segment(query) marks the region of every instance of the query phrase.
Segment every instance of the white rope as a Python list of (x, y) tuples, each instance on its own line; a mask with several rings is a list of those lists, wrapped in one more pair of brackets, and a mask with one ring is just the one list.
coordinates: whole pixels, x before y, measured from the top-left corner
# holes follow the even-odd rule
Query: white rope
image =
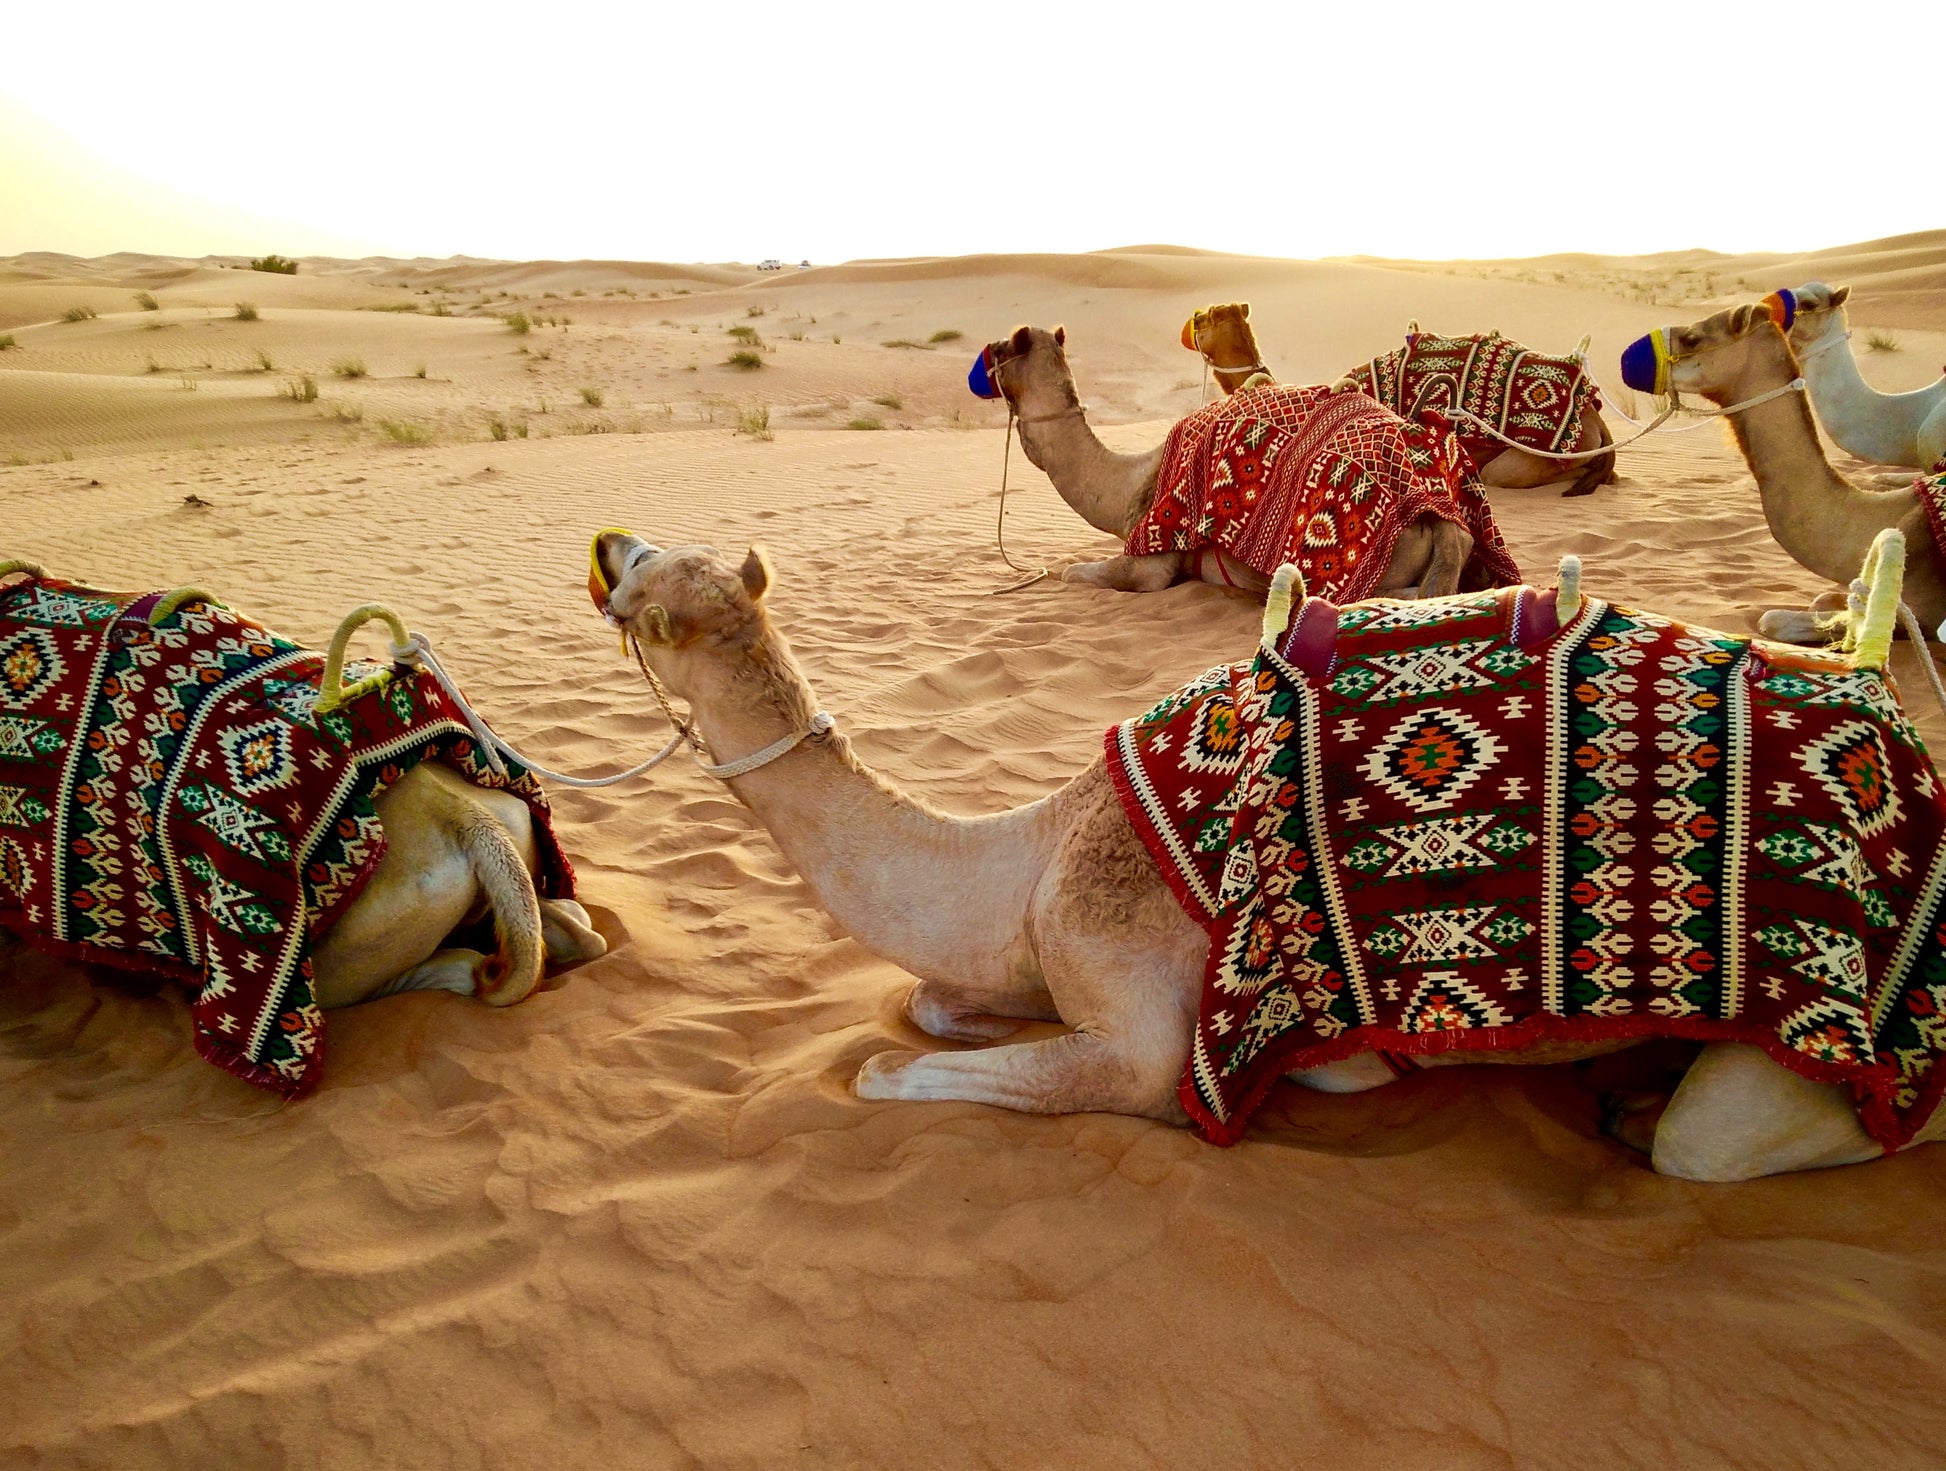
[(662, 750), (638, 765), (604, 778), (581, 778), (549, 770), (522, 753), (491, 731), (467, 702), (438, 659), (424, 635), (414, 631), (405, 645), (391, 644), (393, 661), (426, 668), (461, 712), (495, 774), (506, 775), (501, 753), (543, 778), (570, 787), (587, 789), (611, 786), (652, 769), (673, 754), (687, 737), (687, 727), (680, 726)]
[(704, 774), (725, 782), (754, 771), (788, 753), (805, 740), (826, 735), (835, 725), (833, 717), (821, 709), (813, 715), (805, 729), (786, 736), (756, 752), (732, 762), (719, 765), (706, 764), (698, 756), (698, 765)]
[(1898, 614), (1902, 625), (1913, 644), (1942, 711), (1946, 711), (1946, 688), (1923, 630), (1910, 606), (1901, 601), (1898, 606)]

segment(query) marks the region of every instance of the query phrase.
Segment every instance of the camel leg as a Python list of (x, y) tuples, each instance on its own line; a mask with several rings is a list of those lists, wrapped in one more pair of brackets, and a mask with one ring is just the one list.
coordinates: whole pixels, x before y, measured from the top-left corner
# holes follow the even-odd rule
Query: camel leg
[(960, 1041), (992, 1041), (1010, 1034), (1029, 1020), (1059, 1021), (1059, 1015), (1045, 987), (1036, 983), (1009, 986), (998, 992), (975, 988), (959, 983), (933, 979), (918, 981), (908, 994), (903, 1009), (910, 1022), (931, 1036)]
[(1419, 581), (1420, 597), (1427, 598), (1447, 596), (1458, 591), (1460, 578), (1474, 546), (1474, 537), (1465, 527), (1447, 520), (1429, 517), (1431, 537), (1431, 556)]
[(1183, 554), (1170, 552), (1138, 556), (1120, 555), (1100, 561), (1076, 563), (1063, 569), (1062, 580), (1068, 583), (1088, 585), (1128, 592), (1154, 592), (1168, 587), (1178, 578)]
[(538, 902), (541, 912), (543, 942), (549, 962), (564, 964), (598, 958), (608, 951), (607, 941), (592, 926), (588, 912), (576, 901), (563, 899), (543, 899)]
[(1741, 1043), (1712, 1043), (1692, 1063), (1656, 1126), (1652, 1157), (1658, 1173), (1702, 1182), (1731, 1182), (1791, 1171), (1858, 1163), (1879, 1157), (1884, 1152), (1864, 1131), (1844, 1087), (1810, 1081), (1771, 1060), (1759, 1047)]
[(1834, 589), (1818, 595), (1808, 610), (1788, 609), (1769, 610), (1758, 619), (1758, 632), (1761, 637), (1774, 641), (1807, 646), (1820, 646), (1835, 642), (1845, 631), (1845, 621), (1841, 618), (1834, 622), (1834, 615), (1842, 615), (1848, 607), (1848, 593)]

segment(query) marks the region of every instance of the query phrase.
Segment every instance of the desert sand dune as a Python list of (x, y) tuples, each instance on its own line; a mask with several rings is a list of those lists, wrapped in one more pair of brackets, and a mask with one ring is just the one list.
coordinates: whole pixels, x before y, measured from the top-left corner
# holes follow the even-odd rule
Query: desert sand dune
[[(407, 995), (332, 1016), (323, 1087), (285, 1107), (197, 1060), (180, 994), (7, 948), (0, 969), (0, 1467), (1090, 1467), (1933, 1466), (1939, 1457), (1946, 1314), (1946, 1151), (1726, 1188), (1665, 1180), (1597, 1132), (1601, 1091), (1656, 1076), (1649, 1051), (1577, 1068), (1452, 1068), (1353, 1099), (1282, 1091), (1236, 1150), (1128, 1117), (1031, 1118), (973, 1106), (861, 1104), (846, 1084), (873, 1052), (929, 1045), (899, 1013), (908, 978), (836, 931), (767, 836), (724, 788), (676, 761), (623, 788), (554, 794), (560, 830), (612, 952), (506, 1013), (446, 995)], [(772, 605), (820, 696), (868, 762), (938, 807), (989, 813), (1048, 793), (1096, 757), (1103, 729), (1253, 643), (1259, 606), (1204, 585), (1135, 598), (1044, 581), (1016, 594), (992, 545), (1005, 413), (963, 389), (974, 348), (1023, 321), (1067, 323), (1082, 391), (1116, 447), (1151, 445), (1198, 397), (1200, 364), (1175, 341), (1188, 308), (1243, 297), (1281, 379), (1323, 378), (1394, 344), (1408, 317), (1449, 332), (1497, 327), (1555, 351), (1592, 332), (1604, 384), (1623, 341), (1741, 289), (1718, 267), (1710, 297), (1680, 298), (1690, 262), (1286, 263), (1144, 246), (1084, 256), (852, 264), (792, 274), (605, 263), (309, 262), (295, 279), (158, 259), (1, 261), (0, 552), (114, 588), (204, 585), (286, 634), (319, 642), (351, 606), (378, 599), (424, 632), (498, 731), (552, 766), (607, 771), (661, 746), (667, 726), (582, 591), (590, 533), (620, 523), (659, 540), (768, 545), (778, 570)], [(1501, 528), (1534, 581), (1573, 551), (1598, 595), (1735, 630), (1820, 588), (1772, 542), (1739, 454), (1717, 426), (1626, 451), (1621, 482), (1586, 500), (1496, 492)], [(1006, 536), (1016, 560), (1057, 565), (1106, 549), (1014, 451)], [(1874, 383), (1898, 388), (1946, 348), (1939, 291), (1877, 297), (1905, 348), (1860, 357)], [(1935, 750), (1946, 734), (1908, 647), (1893, 668)], [(1858, 247), (1894, 276), (1940, 242)], [(1739, 266), (1763, 290), (1843, 269)], [(749, 327), (762, 367), (726, 365)], [(279, 391), (305, 373), (321, 391), (308, 405)], [(79, 301), (101, 302), (96, 321), (52, 320)], [(513, 333), (511, 312), (572, 320)]]

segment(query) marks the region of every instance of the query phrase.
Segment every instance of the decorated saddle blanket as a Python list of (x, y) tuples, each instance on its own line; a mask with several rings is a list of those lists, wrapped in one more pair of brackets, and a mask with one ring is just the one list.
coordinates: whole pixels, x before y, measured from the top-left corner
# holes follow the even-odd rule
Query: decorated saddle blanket
[(1658, 1036), (1750, 1042), (1804, 1077), (1847, 1085), (1869, 1135), (1891, 1149), (1911, 1140), (1946, 1090), (1946, 790), (1884, 677), (1825, 655), (1742, 639), (1586, 598), (1560, 628), (1553, 593), (1521, 588), (1422, 602), (1336, 606), (1308, 599), (1277, 646), (1206, 675), (1105, 736), (1108, 765), (1130, 820), (1187, 912), (1211, 934), (1199, 1019), (1179, 1096), (1208, 1139), (1233, 1143), (1276, 1077), (1370, 1050), (1391, 1056)]
[(1419, 419), (1429, 410), (1446, 414), (1455, 408), (1472, 417), (1450, 416), (1461, 445), (1475, 466), (1483, 466), (1509, 447), (1478, 428), (1479, 420), (1523, 447), (1559, 452), (1574, 450), (1584, 408), (1599, 408), (1599, 391), (1579, 359), (1537, 353), (1496, 333), (1455, 338), (1417, 331), (1404, 346), (1361, 365), (1348, 375), (1360, 391), (1409, 419)]
[(1914, 478), (1913, 491), (1925, 515), (1934, 544), (1942, 556), (1946, 556), (1946, 459), (1935, 463), (1930, 470)]
[(1517, 582), (1520, 575), (1458, 443), (1444, 424), (1408, 422), (1359, 393), (1334, 393), (1322, 386), (1268, 386), (1240, 391), (1183, 419), (1168, 433), (1155, 499), (1126, 538), (1125, 553), (1193, 552), (1213, 544), (1268, 578), (1286, 561), (1300, 567), (1307, 590), (1338, 602), (1355, 601), (1376, 593), (1403, 529), (1429, 513), (1465, 527), (1476, 539), (1460, 585), (1468, 590)]
[[(45, 578), (0, 588), (0, 923), (53, 954), (174, 977), (195, 988), (191, 1012), (197, 1052), (231, 1074), (289, 1097), (310, 1089), (321, 1067), (325, 1023), (311, 991), (311, 949), (373, 874), (387, 846), (374, 799), (425, 759), (441, 760), (479, 786), (507, 788), (532, 809), (542, 861), (537, 886), (546, 897), (571, 897), (573, 880), (537, 781), (511, 762), (504, 777), (489, 769), (453, 702), (430, 675), (404, 671), (325, 715), (316, 710), (323, 659), (215, 602), (109, 593)], [(346, 669), (352, 679), (381, 672), (370, 664)]]

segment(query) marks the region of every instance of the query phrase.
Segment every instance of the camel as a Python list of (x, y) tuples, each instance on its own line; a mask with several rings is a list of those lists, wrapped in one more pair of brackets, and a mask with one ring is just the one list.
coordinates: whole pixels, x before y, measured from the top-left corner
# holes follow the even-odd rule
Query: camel
[[(1839, 474), (1827, 460), (1802, 389), (1807, 377), (1770, 307), (1752, 303), (1720, 312), (1688, 326), (1670, 327), (1632, 344), (1624, 353), (1624, 379), (1637, 391), (1693, 393), (1725, 408), (1731, 428), (1757, 482), (1767, 523), (1777, 542), (1800, 566), (1842, 585), (1848, 583), (1875, 535), (1887, 527), (1899, 528), (1909, 548), (1904, 597), (1926, 631), (1937, 630), (1946, 615), (1946, 571), (1928, 514), (1912, 482), (1900, 489), (1876, 491), (1860, 487)], [(1826, 642), (1844, 626), (1844, 594), (1821, 595), (1811, 610), (1768, 610), (1758, 626), (1765, 637), (1803, 644)], [(1659, 338), (1664, 360), (1658, 387), (1655, 358)]]
[(1844, 306), (1850, 287), (1832, 288), (1814, 281), (1794, 290), (1795, 320), (1788, 330), (1818, 418), (1831, 438), (1850, 454), (1880, 464), (1930, 468), (1946, 460), (1946, 375), (1924, 388), (1900, 394), (1881, 394), (1865, 382), (1852, 355)]
[[(1065, 330), (1024, 327), (984, 348), (968, 380), (982, 397), (1004, 397), (1014, 415), (1024, 454), (1049, 477), (1060, 497), (1094, 528), (1125, 539), (1155, 500), (1167, 442), (1147, 451), (1119, 454), (1102, 444), (1087, 421), (1065, 353)], [(1179, 581), (1201, 581), (1263, 594), (1269, 586), (1269, 576), (1213, 544), (1188, 553), (1167, 551), (1077, 563), (1063, 569), (1063, 581), (1130, 592), (1157, 592)], [(1454, 592), (1474, 551), (1475, 538), (1465, 525), (1427, 514), (1400, 531), (1377, 590), (1385, 596), (1428, 597)]]
[[(969, 1051), (880, 1051), (859, 1068), (852, 1091), (867, 1100), (964, 1100), (1040, 1115), (1105, 1110), (1181, 1125), (1190, 1120), (1179, 1092), (1198, 1019), (1211, 938), (1176, 899), (1131, 821), (1102, 758), (1051, 796), (1009, 811), (974, 817), (941, 815), (864, 765), (818, 702), (766, 607), (772, 568), (756, 547), (739, 560), (702, 545), (662, 548), (613, 528), (594, 538), (596, 606), (637, 643), (648, 670), (691, 707), (694, 724), (715, 754), (752, 753), (716, 770), (776, 841), (831, 916), (865, 947), (916, 976), (903, 1012), (926, 1035), (962, 1043), (997, 1043), (1031, 1020), (1064, 1024), (1064, 1034)], [(1698, 1180), (1729, 1180), (1872, 1159), (1883, 1151), (1863, 1130), (1840, 1085), (1808, 1082), (1748, 1044), (1710, 1041), (1658, 1118), (1633, 1113), (1618, 1123), (1619, 1136), (1647, 1146), (1657, 1171)], [(1291, 1075), (1303, 1085), (1326, 1092), (1358, 1092), (1393, 1081), (1394, 1069), (1368, 1051)], [(1614, 1047), (1557, 1043), (1471, 1055), (1446, 1051), (1420, 1060), (1556, 1062)], [(1292, 618), (1289, 582), (1272, 589), (1265, 638)], [(1551, 620), (1560, 606), (1551, 590), (1533, 601)]]
[[(1184, 347), (1200, 353), (1227, 395), (1258, 382), (1275, 382), (1264, 361), (1249, 320), (1249, 303), (1216, 304), (1193, 313), (1181, 332)], [(1462, 421), (1461, 437), (1475, 455), (1480, 482), (1489, 488), (1524, 489), (1572, 479), (1563, 496), (1580, 496), (1616, 479), (1613, 453), (1580, 462), (1554, 460), (1471, 433)], [(1570, 449), (1579, 454), (1613, 442), (1598, 410), (1591, 405), (1583, 411), (1579, 433)], [(1349, 374), (1337, 381), (1340, 387), (1359, 386)], [(1390, 404), (1396, 410), (1404, 412), (1402, 405)]]
[[(535, 878), (541, 856), (532, 809), (516, 792), (476, 784), (439, 760), (424, 760), (399, 776), (372, 801), (386, 846), (360, 887), (354, 887), (324, 934), (309, 947), (311, 1000), (321, 1009), (341, 1008), (410, 990), (448, 990), (503, 1007), (523, 1000), (542, 984), (546, 966), (598, 958), (608, 947), (584, 908), (572, 899), (538, 897)], [(5, 850), (9, 870), (0, 873), (0, 913), (21, 938), (63, 954), (83, 950), (88, 958), (148, 969), (151, 957), (108, 939), (80, 943), (49, 929), (31, 901), (24, 851)], [(84, 626), (72, 609), (106, 599), (140, 605), (144, 601), (49, 582), (32, 563), (0, 563), (0, 605), (17, 589), (55, 608), (46, 627)], [(20, 732), (46, 726), (35, 698), (0, 682), (0, 707), (18, 712), (0, 738), (0, 763), (24, 758)], [(173, 598), (174, 608), (217, 610), (207, 621), (217, 637), (241, 627), (245, 638), (275, 638), (187, 588)], [(159, 759), (124, 761), (131, 797), (146, 784), (181, 780)], [(260, 856), (270, 844), (255, 837), (278, 802), (259, 800), (259, 806), (226, 809), (254, 826), (241, 840)], [(447, 940), (490, 913), (495, 937), (493, 955)], [(296, 663), (304, 652), (265, 642), (257, 662), (266, 670)], [(318, 716), (295, 711), (299, 689), (278, 706), (278, 716), (322, 723), (328, 705), (311, 693)], [(325, 662), (324, 681), (338, 684), (343, 639)], [(203, 990), (229, 984), (204, 953)], [(37, 654), (31, 648), (12, 674), (31, 684)], [(276, 840), (272, 863), (298, 849), (294, 832)], [(270, 712), (252, 695), (229, 704), (231, 710)], [(263, 792), (290, 794), (284, 778), (266, 778)], [(273, 1088), (278, 1085), (239, 1065), (231, 1069)], [(153, 967), (175, 976), (183, 967), (166, 959)], [(377, 673), (366, 684), (375, 691), (390, 676)], [(17, 810), (25, 789), (10, 787)], [(110, 828), (103, 842), (125, 843)], [(223, 831), (239, 832), (235, 818)]]

